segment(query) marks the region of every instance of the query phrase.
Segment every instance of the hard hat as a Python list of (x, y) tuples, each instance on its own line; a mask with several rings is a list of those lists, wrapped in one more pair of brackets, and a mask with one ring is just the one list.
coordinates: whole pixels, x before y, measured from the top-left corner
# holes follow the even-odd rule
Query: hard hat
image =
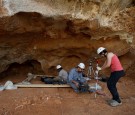
[(103, 47), (99, 47), (97, 50), (97, 54), (99, 54), (104, 50), (106, 49)]
[(61, 65), (57, 65), (56, 68), (57, 69), (59, 69), (63, 67)]
[(86, 68), (85, 67), (85, 64), (83, 63), (79, 63), (78, 66), (79, 67), (82, 69)]

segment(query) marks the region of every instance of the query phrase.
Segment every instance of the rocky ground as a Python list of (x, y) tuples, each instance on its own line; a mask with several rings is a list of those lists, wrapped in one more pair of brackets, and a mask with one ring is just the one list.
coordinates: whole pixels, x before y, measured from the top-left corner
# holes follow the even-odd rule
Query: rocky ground
[[(134, 115), (135, 111), (135, 75), (133, 71), (131, 72), (133, 73), (127, 75), (120, 79), (120, 80), (117, 85), (119, 93), (120, 93), (123, 104), (120, 106), (116, 107), (112, 107), (107, 104), (106, 100), (107, 100), (112, 97), (107, 89), (106, 84), (107, 83), (101, 82), (98, 83), (102, 86), (102, 91), (106, 93), (107, 96), (97, 95), (97, 98), (95, 98), (95, 93), (85, 93), (77, 94), (70, 88), (19, 88), (15, 90), (5, 90), (0, 92), (0, 114), (3, 115), (55, 115), (100, 115), (115, 115)], [(20, 71), (16, 70), (17, 73), (13, 73), (13, 70), (11, 75), (9, 70), (5, 73), (1, 74), (1, 78), (0, 80), (1, 85), (5, 83), (8, 80), (15, 82), (13, 83), (20, 82), (26, 78), (26, 72), (29, 71), (24, 69)], [(30, 82), (35, 83), (40, 83), (41, 85), (40, 78), (35, 79)], [(95, 80), (91, 80), (90, 83), (95, 82)], [(3, 77), (5, 75), (7, 77)]]

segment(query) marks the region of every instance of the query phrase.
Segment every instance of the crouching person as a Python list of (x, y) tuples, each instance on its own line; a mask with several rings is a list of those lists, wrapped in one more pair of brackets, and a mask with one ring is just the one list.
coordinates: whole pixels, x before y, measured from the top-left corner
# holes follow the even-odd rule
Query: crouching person
[(68, 84), (73, 88), (76, 93), (83, 92), (88, 92), (89, 88), (87, 81), (85, 80), (83, 76), (83, 72), (85, 68), (85, 67), (84, 63), (79, 63), (77, 67), (70, 70), (68, 77)]

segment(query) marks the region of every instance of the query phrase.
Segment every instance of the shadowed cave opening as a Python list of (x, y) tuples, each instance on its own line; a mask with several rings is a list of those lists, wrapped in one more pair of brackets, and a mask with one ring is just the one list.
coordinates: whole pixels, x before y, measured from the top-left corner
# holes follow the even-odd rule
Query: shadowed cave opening
[(9, 65), (8, 69), (0, 74), (0, 81), (3, 82), (7, 81), (8, 80), (12, 80), (10, 81), (17, 83), (15, 82), (20, 82), (27, 78), (27, 74), (29, 73), (38, 74), (44, 74), (43, 69), (42, 71), (41, 64), (36, 60), (29, 60), (25, 61), (25, 62), (21, 64), (17, 63), (16, 62)]

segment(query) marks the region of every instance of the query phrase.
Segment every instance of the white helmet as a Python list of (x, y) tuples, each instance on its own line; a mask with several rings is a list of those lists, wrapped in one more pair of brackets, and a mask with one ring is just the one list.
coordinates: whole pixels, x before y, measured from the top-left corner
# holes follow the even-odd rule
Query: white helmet
[(97, 50), (97, 54), (99, 54), (104, 50), (106, 49), (103, 47), (99, 47)]
[(79, 67), (82, 69), (86, 68), (85, 67), (85, 64), (83, 63), (79, 63), (78, 66)]
[(57, 69), (59, 69), (63, 67), (61, 65), (57, 65), (56, 68)]

